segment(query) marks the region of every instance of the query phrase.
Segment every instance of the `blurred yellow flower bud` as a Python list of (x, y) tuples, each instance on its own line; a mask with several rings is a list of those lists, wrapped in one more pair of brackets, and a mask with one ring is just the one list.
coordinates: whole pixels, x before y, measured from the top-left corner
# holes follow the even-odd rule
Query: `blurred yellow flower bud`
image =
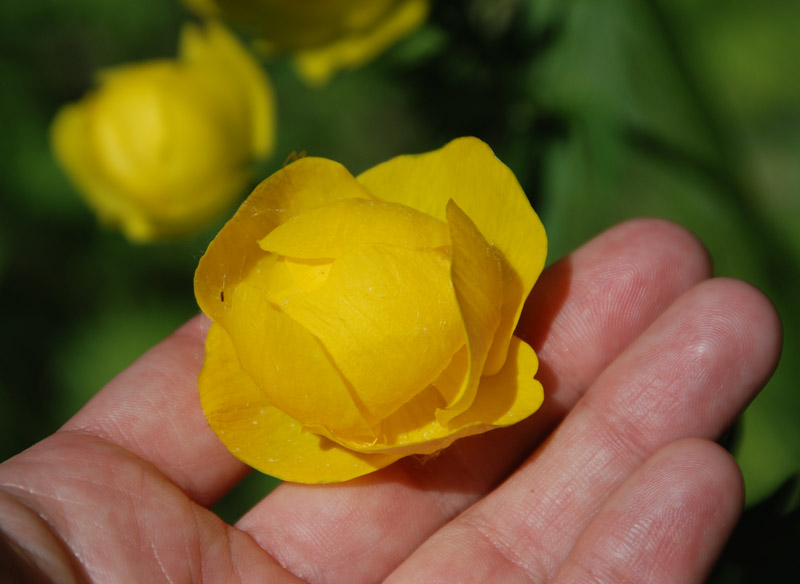
[(316, 85), (325, 83), (338, 70), (358, 67), (371, 60), (401, 38), (420, 26), (427, 16), (430, 0), (183, 0), (189, 7), (201, 16), (221, 18), (247, 28), (259, 37), (264, 47), (270, 51), (290, 51), (294, 53), (297, 69), (306, 81)]
[(270, 153), (273, 144), (274, 118), (272, 89), (259, 64), (228, 31), (214, 22), (202, 27), (187, 25), (182, 32), (179, 59), (151, 61), (108, 69), (99, 74), (99, 86), (78, 102), (61, 108), (53, 122), (51, 138), (56, 157), (85, 199), (104, 223), (117, 226), (132, 240), (141, 242), (190, 232), (219, 215), (241, 193), (251, 179), (253, 161)]
[(513, 334), (525, 299), (544, 266), (547, 243), (544, 229), (512, 172), (479, 139), (461, 138), (429, 154), (397, 157), (354, 178), (340, 165), (327, 159), (307, 157), (290, 164), (260, 184), (207, 248), (195, 275), (195, 291), (200, 307), (213, 321), (206, 343), (206, 359), (199, 381), (201, 404), (211, 427), (236, 457), (264, 472), (286, 480), (308, 483), (342, 481), (374, 471), (410, 454), (432, 454), (460, 438), (518, 422), (538, 409), (543, 399), (542, 387), (534, 378), (539, 364), (532, 348)]

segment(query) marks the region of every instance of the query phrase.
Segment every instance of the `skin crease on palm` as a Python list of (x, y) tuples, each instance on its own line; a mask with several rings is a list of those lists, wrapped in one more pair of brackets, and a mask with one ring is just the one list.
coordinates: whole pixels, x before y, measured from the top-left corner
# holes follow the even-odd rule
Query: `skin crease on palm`
[(742, 476), (732, 458), (714, 443), (769, 379), (780, 352), (780, 324), (772, 304), (750, 285), (731, 279), (710, 279), (710, 261), (702, 245), (681, 227), (659, 220), (634, 220), (609, 230), (545, 271), (529, 299), (517, 332), (536, 348), (546, 397), (543, 408), (522, 424), (459, 441), (446, 451), (426, 459), (410, 457), (371, 475), (340, 484), (317, 486), (283, 484), (231, 527), (206, 509), (246, 475), (247, 469), (227, 452), (209, 429), (199, 405), (196, 380), (202, 361), (207, 318), (198, 316), (134, 363), (52, 436), (0, 465), (0, 529), (4, 534), (0, 567), (28, 582), (312, 582), (317, 583), (650, 582), (702, 582), (738, 518), (743, 500)]

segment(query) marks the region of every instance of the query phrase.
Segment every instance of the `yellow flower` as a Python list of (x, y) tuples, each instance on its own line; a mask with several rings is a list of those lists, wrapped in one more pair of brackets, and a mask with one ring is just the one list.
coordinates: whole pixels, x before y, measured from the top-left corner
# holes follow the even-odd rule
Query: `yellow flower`
[(118, 226), (131, 240), (142, 241), (189, 232), (218, 215), (243, 191), (252, 176), (252, 161), (271, 152), (274, 129), (273, 95), (270, 85), (258, 65), (235, 38), (218, 24), (210, 23), (203, 28), (187, 24), (182, 33), (179, 60), (164, 59), (109, 69), (99, 75), (100, 86), (79, 102), (62, 107), (54, 121), (51, 134), (54, 151), (62, 167), (103, 222)]
[(427, 16), (430, 0), (183, 0), (191, 9), (202, 16), (221, 18), (248, 28), (258, 35), (266, 49), (270, 52), (284, 50), (294, 52), (297, 69), (307, 82), (316, 85), (323, 84), (338, 70), (358, 67), (371, 60), (401, 38), (420, 26)]
[(323, 158), (302, 158), (279, 171), (260, 184), (211, 243), (195, 274), (195, 292), (201, 309), (214, 320), (207, 337), (205, 362), (199, 381), (201, 404), (212, 429), (235, 456), (261, 471), (286, 480), (309, 483), (342, 481), (377, 470), (409, 454), (432, 454), (462, 437), (516, 423), (537, 410), (543, 400), (542, 387), (534, 378), (539, 363), (532, 348), (513, 334), (523, 303), (543, 267), (546, 253), (546, 233), (512, 172), (496, 158), (487, 145), (474, 138), (461, 138), (432, 153), (394, 158), (354, 178), (341, 165)]

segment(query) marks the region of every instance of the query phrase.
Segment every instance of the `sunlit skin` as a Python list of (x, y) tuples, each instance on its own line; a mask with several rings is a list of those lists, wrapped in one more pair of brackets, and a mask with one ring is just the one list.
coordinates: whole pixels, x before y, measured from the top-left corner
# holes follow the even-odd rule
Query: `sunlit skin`
[(780, 349), (780, 325), (774, 308), (760, 292), (739, 280), (711, 279), (708, 255), (696, 238), (671, 223), (638, 219), (609, 230), (545, 271), (535, 288), (517, 330), (537, 351), (546, 398), (543, 408), (522, 424), (462, 440), (432, 459), (407, 458), (368, 476), (336, 485), (312, 486), (285, 483), (230, 526), (207, 510), (248, 472), (209, 430), (198, 401), (197, 383), (208, 319), (195, 318), (124, 371), (55, 434), (0, 466), (0, 527), (17, 546), (6, 545), (4, 553), (29, 561), (57, 582), (407, 582), (675, 582), (702, 582), (741, 512), (743, 481), (734, 460), (714, 442), (763, 386), (775, 366)]

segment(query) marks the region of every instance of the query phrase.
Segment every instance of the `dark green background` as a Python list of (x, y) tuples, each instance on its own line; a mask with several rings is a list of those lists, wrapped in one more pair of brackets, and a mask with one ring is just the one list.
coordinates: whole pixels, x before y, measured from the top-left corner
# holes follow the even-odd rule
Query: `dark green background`
[[(782, 567), (797, 567), (794, 550), (800, 542), (797, 489), (792, 481), (800, 466), (799, 308), (800, 218), (800, 3), (776, 0), (472, 0), (435, 0), (430, 23), (367, 67), (340, 75), (323, 90), (306, 88), (283, 59), (265, 63), (278, 99), (278, 143), (275, 156), (260, 165), (254, 182), (276, 170), (293, 149), (339, 160), (356, 173), (395, 155), (435, 149), (457, 135), (475, 135), (487, 141), (518, 176), (548, 229), (552, 262), (610, 225), (638, 215), (673, 219), (694, 231), (710, 248), (717, 274), (742, 278), (762, 288), (778, 306), (785, 326), (784, 356), (775, 378), (724, 440), (744, 468), (750, 506), (712, 580), (722, 582), (765, 582)], [(57, 428), (112, 376), (197, 311), (191, 285), (194, 266), (221, 222), (188, 239), (137, 247), (97, 225), (53, 161), (46, 133), (57, 107), (83, 96), (98, 68), (175, 54), (178, 30), (188, 17), (176, 0), (37, 0), (0, 2), (0, 343), (0, 451), (5, 459)], [(219, 510), (231, 519), (269, 486), (268, 479), (251, 478)]]

